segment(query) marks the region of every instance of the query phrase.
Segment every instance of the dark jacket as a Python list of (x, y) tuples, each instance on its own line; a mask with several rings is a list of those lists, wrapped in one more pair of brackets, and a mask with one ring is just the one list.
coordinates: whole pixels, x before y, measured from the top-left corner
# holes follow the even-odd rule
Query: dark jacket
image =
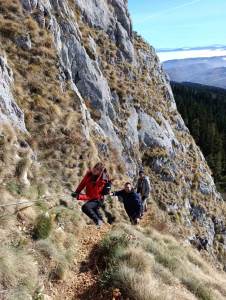
[(129, 193), (128, 194), (125, 190), (121, 190), (113, 193), (114, 197), (115, 196), (121, 197), (125, 209), (129, 217), (136, 218), (140, 216), (142, 211), (142, 203), (141, 198), (139, 194), (133, 191)]

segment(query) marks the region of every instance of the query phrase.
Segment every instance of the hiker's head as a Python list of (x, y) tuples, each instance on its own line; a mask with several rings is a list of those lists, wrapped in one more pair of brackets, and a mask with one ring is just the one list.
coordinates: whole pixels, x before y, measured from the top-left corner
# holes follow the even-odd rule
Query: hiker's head
[(139, 172), (139, 176), (140, 178), (144, 178), (145, 176), (144, 171), (142, 170), (140, 171)]
[(126, 182), (124, 186), (124, 190), (128, 193), (132, 191), (132, 186), (130, 182)]
[(104, 167), (103, 163), (99, 162), (92, 168), (92, 171), (93, 175), (100, 175), (103, 171), (105, 167)]

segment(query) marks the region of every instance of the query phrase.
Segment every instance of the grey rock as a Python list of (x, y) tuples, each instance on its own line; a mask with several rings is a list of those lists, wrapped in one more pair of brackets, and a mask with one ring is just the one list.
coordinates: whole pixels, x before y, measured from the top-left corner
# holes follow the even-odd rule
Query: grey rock
[(14, 126), (25, 132), (26, 132), (26, 129), (24, 121), (24, 115), (20, 108), (17, 105), (13, 97), (11, 90), (11, 86), (13, 83), (13, 74), (7, 63), (6, 57), (0, 56), (0, 110), (0, 123), (9, 122)]
[(132, 37), (132, 23), (129, 14), (127, 6), (127, 2), (123, 0), (111, 0), (111, 3), (114, 9), (116, 16), (117, 19), (125, 29), (127, 33), (130, 38)]
[(212, 247), (213, 245), (214, 240), (215, 236), (216, 232), (215, 234), (214, 224), (211, 218), (207, 217), (204, 221), (202, 225), (205, 229), (208, 242), (208, 245)]
[(172, 140), (175, 139), (174, 135), (165, 128), (163, 128), (158, 124), (154, 118), (143, 112), (140, 112), (139, 115), (140, 125), (139, 136), (140, 142), (143, 147), (151, 147), (149, 148), (157, 147), (165, 149), (168, 153), (169, 155), (174, 153), (172, 144)]
[(162, 158), (154, 158), (151, 165), (152, 168), (155, 173), (160, 174), (163, 168), (164, 164), (164, 159)]
[(204, 182), (200, 182), (199, 187), (200, 192), (205, 195), (208, 195), (212, 193), (212, 187), (206, 183)]
[(128, 118), (126, 127), (127, 131), (127, 138), (129, 139), (131, 147), (133, 147), (138, 146), (139, 142), (138, 131), (137, 132), (138, 119), (138, 115), (135, 109), (133, 108), (132, 107), (130, 114), (129, 118)]
[(25, 35), (27, 36), (21, 36), (17, 37), (15, 41), (16, 41), (16, 44), (20, 47), (25, 50), (30, 50), (32, 47), (31, 40), (29, 34)]
[(206, 212), (203, 207), (191, 205), (190, 213), (192, 217), (192, 221), (196, 221), (200, 223), (200, 227), (201, 226), (205, 229), (206, 235), (207, 245), (212, 246), (213, 244), (216, 232), (215, 231), (215, 227), (214, 223), (211, 218), (207, 216)]
[(111, 103), (113, 104), (115, 111), (119, 111), (120, 107), (120, 104), (118, 95), (116, 91), (112, 91), (111, 95), (112, 95)]
[(34, 14), (33, 12), (33, 17), (37, 22), (41, 28), (45, 28), (46, 22), (44, 14), (44, 12), (40, 10), (37, 10), (37, 12), (36, 10)]
[(124, 28), (119, 22), (116, 27), (116, 43), (121, 50), (123, 54), (123, 55), (129, 62), (133, 62), (135, 58), (134, 50), (133, 45), (129, 37), (127, 32)]
[(37, 8), (38, 2), (38, 0), (20, 0), (24, 9), (28, 11), (31, 11)]
[(166, 209), (167, 213), (170, 215), (176, 215), (179, 209), (179, 207), (177, 203), (173, 203), (171, 204), (167, 204)]
[(202, 237), (197, 234), (196, 235), (189, 237), (188, 240), (190, 243), (200, 251), (203, 250), (208, 250), (208, 239), (204, 236), (202, 236)]
[(98, 143), (98, 152), (101, 153), (101, 156), (107, 158), (109, 155), (109, 151), (108, 146), (104, 143)]
[(89, 37), (89, 48), (90, 48), (93, 55), (93, 58), (96, 59), (98, 57), (97, 48), (96, 49), (97, 46), (93, 38), (91, 37)]
[(193, 221), (197, 221), (201, 223), (206, 219), (206, 213), (204, 209), (202, 207), (193, 205), (191, 207), (190, 213), (192, 217)]
[(119, 154), (121, 154), (123, 150), (123, 146), (121, 141), (115, 130), (115, 128), (112, 123), (112, 122), (108, 116), (106, 116), (102, 115), (101, 119), (99, 122), (99, 124), (104, 133), (107, 137), (111, 137), (111, 139), (113, 146), (117, 149)]
[(170, 170), (163, 170), (161, 174), (161, 179), (164, 181), (170, 182), (174, 182), (175, 180), (175, 174)]
[(71, 65), (70, 70), (71, 75), (74, 82), (82, 96), (84, 98), (90, 101), (90, 103), (94, 109), (107, 113), (107, 109), (106, 102), (110, 103), (111, 97), (110, 89), (106, 80), (103, 76), (100, 70), (98, 65), (96, 61), (91, 60), (87, 54), (79, 41), (72, 36), (67, 42), (63, 50), (64, 54), (67, 46), (67, 57), (63, 56), (66, 63)]
[(185, 209), (188, 211), (192, 210), (191, 209), (191, 205), (189, 199), (185, 199), (184, 204)]
[(174, 182), (176, 177), (177, 170), (177, 166), (176, 165), (173, 161), (168, 159), (168, 158), (159, 157), (157, 158), (153, 158), (150, 166), (155, 173), (159, 174), (162, 180), (165, 181)]
[(212, 219), (214, 225), (214, 229), (216, 234), (220, 234), (225, 233), (226, 235), (226, 225), (225, 225), (223, 220), (219, 218), (218, 218), (215, 216), (213, 216)]
[(104, 0), (92, 1), (94, 0), (85, 0), (87, 1), (81, 0), (75, 0), (75, 4), (79, 7), (82, 14), (86, 22), (91, 26), (96, 28), (103, 29), (106, 33), (113, 20), (112, 15), (110, 11), (106, 1)]
[(91, 26), (105, 31), (113, 41), (115, 41), (121, 50), (122, 51), (119, 55), (123, 58), (127, 59), (132, 62), (135, 58), (134, 54), (134, 50), (132, 42), (132, 26), (130, 18), (128, 12), (127, 5), (124, 1), (118, 0), (111, 0), (110, 2), (112, 10), (109, 5), (106, 1), (102, 0), (98, 1), (89, 0), (85, 1), (81, 0), (76, 0), (75, 3), (80, 9), (83, 17), (86, 22)]
[(189, 131), (184, 122), (181, 116), (178, 114), (176, 117), (175, 121), (176, 123), (176, 127), (175, 125), (176, 130), (185, 132), (189, 132)]

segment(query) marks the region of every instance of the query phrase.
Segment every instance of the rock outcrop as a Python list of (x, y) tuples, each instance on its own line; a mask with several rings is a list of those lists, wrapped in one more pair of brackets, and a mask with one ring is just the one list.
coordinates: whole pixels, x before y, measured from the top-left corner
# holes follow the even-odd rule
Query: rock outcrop
[(2, 56), (0, 56), (0, 124), (10, 122), (13, 126), (18, 127), (21, 131), (26, 131), (24, 120), (24, 115), (23, 113), (16, 103), (15, 99), (13, 97), (11, 90), (13, 82), (13, 73), (9, 66), (8, 66), (6, 57)]

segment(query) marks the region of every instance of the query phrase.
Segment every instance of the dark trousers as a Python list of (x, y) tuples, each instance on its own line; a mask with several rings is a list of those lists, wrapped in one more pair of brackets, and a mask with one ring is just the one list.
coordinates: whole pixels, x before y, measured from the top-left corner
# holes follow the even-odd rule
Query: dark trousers
[(87, 202), (82, 206), (82, 211), (91, 219), (96, 223), (94, 224), (98, 224), (98, 220), (103, 220), (102, 215), (101, 215), (99, 210), (102, 204), (101, 201), (97, 200), (91, 200)]
[(135, 213), (131, 215), (128, 215), (132, 224), (137, 224), (137, 219), (141, 217), (141, 213)]

